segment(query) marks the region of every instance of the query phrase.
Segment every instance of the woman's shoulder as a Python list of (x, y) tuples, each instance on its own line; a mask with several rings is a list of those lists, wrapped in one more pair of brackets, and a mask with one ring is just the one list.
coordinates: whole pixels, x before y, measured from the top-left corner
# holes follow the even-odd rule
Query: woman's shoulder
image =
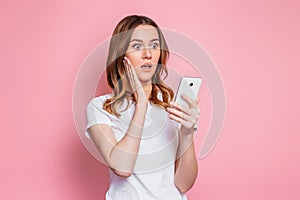
[(88, 106), (92, 106), (97, 108), (98, 109), (102, 110), (103, 109), (103, 105), (107, 99), (111, 98), (112, 96), (112, 94), (105, 94), (103, 95), (97, 96), (93, 98), (89, 101)]
[(101, 103), (102, 102), (103, 103), (108, 99), (112, 97), (112, 94), (102, 94), (104, 95), (97, 96), (91, 99), (91, 101)]
[(106, 94), (98, 96), (97, 96), (91, 99), (89, 103), (88, 104), (87, 108), (88, 112), (95, 112), (104, 114), (111, 118), (115, 118), (117, 117), (113, 115), (107, 111), (103, 108), (103, 103), (104, 105), (105, 101), (113, 96), (112, 94)]

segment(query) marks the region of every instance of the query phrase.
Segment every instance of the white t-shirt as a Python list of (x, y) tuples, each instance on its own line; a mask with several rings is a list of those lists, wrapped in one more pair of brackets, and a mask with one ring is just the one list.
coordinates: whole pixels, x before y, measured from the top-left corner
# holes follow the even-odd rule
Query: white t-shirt
[[(174, 167), (178, 142), (178, 133), (179, 123), (169, 119), (165, 110), (149, 103), (148, 105), (140, 147), (133, 173), (127, 179), (116, 175), (111, 169), (109, 170), (110, 178), (110, 187), (106, 194), (106, 200), (187, 200), (186, 195), (178, 190), (174, 184)], [(118, 142), (125, 135), (135, 110), (135, 103), (131, 103), (127, 110), (123, 111), (126, 105), (126, 102), (117, 109), (121, 115), (120, 119), (109, 113), (103, 109), (103, 105), (104, 101), (112, 96), (110, 94), (105, 95), (93, 98), (89, 103), (87, 107), (87, 124), (85, 133), (88, 138), (90, 138), (88, 128), (97, 124), (105, 124), (110, 125)]]

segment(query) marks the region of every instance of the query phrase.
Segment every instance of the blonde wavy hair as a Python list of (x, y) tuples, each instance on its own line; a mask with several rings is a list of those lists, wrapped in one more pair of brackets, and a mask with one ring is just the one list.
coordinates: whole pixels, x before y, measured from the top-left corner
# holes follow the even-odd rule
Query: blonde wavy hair
[[(150, 25), (156, 28), (158, 32), (160, 43), (160, 56), (155, 73), (151, 79), (152, 89), (149, 101), (153, 104), (166, 108), (170, 106), (169, 104), (172, 99), (173, 101), (174, 94), (173, 90), (162, 81), (168, 76), (168, 72), (166, 67), (166, 63), (169, 58), (169, 50), (166, 42), (161, 30), (155, 22), (151, 18), (144, 16), (132, 15), (126, 17), (119, 22), (114, 30), (112, 37), (110, 41), (109, 50), (107, 59), (106, 64), (107, 81), (109, 86), (113, 91), (112, 97), (108, 99), (104, 102), (103, 107), (106, 111), (118, 117), (121, 117), (117, 110), (117, 107), (124, 102), (125, 98), (127, 101), (127, 105), (125, 111), (129, 105), (129, 99), (133, 99), (135, 101), (134, 95), (125, 90), (129, 87), (129, 83), (125, 75), (126, 71), (124, 66), (123, 59), (127, 50), (129, 45), (130, 39), (135, 28), (140, 25)], [(158, 97), (158, 92), (161, 92), (162, 96), (162, 102)]]

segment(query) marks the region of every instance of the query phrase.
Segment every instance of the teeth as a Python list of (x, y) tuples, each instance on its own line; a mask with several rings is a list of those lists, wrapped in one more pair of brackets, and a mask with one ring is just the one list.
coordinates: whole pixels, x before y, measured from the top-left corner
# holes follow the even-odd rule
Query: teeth
[(152, 66), (150, 65), (143, 65), (142, 68), (150, 68)]

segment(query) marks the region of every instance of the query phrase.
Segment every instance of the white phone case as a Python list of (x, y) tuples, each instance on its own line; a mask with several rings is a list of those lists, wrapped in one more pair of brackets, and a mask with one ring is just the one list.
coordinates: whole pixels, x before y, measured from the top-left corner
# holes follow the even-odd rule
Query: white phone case
[(190, 97), (191, 99), (196, 100), (197, 97), (199, 92), (202, 81), (202, 79), (197, 77), (182, 77), (176, 94), (175, 101), (176, 102), (184, 106), (188, 107), (188, 105), (185, 100), (184, 101), (181, 97), (181, 94), (184, 94)]
[[(202, 79), (197, 77), (182, 77), (175, 97), (175, 102), (176, 102), (182, 105), (182, 106), (189, 107), (185, 100), (184, 101), (181, 97), (181, 94), (184, 94), (190, 97), (191, 99), (196, 100), (197, 97), (199, 92), (202, 81)], [(195, 124), (194, 129), (197, 129), (197, 124)]]

